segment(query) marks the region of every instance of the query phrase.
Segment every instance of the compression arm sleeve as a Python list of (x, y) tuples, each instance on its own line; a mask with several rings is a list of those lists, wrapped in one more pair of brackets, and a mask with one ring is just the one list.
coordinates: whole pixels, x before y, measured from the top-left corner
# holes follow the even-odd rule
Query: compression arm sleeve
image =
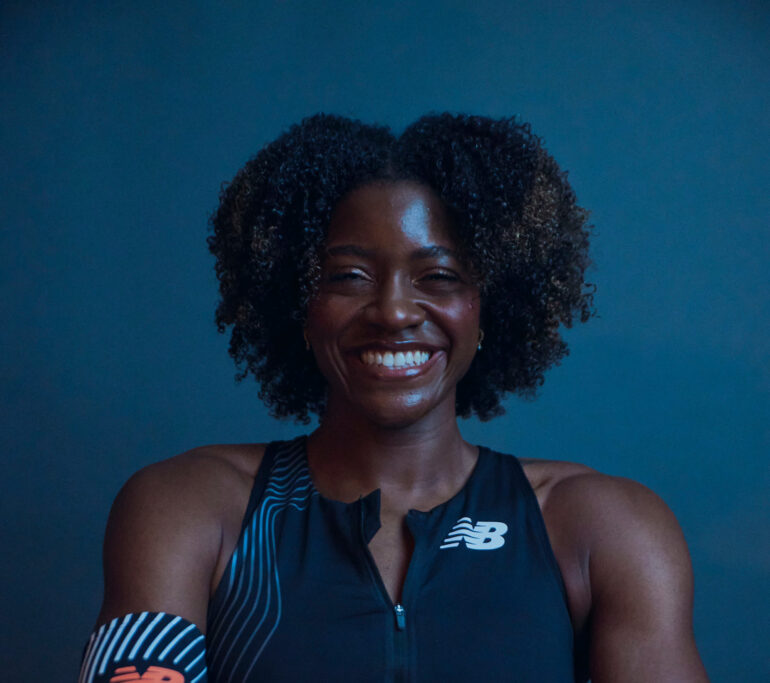
[(103, 625), (91, 635), (84, 654), (78, 683), (207, 683), (205, 637), (195, 625), (180, 617), (164, 613), (142, 612), (125, 615)]

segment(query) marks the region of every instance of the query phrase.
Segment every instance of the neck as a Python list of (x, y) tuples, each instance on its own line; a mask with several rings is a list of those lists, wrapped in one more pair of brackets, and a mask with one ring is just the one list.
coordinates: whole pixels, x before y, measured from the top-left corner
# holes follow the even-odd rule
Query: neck
[(310, 437), (308, 443), (308, 458), (316, 486), (326, 497), (349, 502), (380, 488), (383, 501), (400, 501), (399, 506), (422, 508), (440, 503), (452, 496), (465, 483), (476, 461), (478, 451), (462, 439), (453, 410), (429, 416), (413, 424), (396, 428), (379, 425), (361, 417), (355, 419), (347, 412), (343, 414), (329, 406), (320, 426)]

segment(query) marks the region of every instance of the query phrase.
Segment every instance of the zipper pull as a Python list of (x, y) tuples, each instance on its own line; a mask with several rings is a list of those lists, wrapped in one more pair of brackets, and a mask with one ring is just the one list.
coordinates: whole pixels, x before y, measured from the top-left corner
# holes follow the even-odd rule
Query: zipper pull
[(399, 631), (403, 631), (406, 627), (406, 623), (405, 610), (403, 606), (399, 603), (394, 606), (395, 615), (396, 619), (396, 626)]

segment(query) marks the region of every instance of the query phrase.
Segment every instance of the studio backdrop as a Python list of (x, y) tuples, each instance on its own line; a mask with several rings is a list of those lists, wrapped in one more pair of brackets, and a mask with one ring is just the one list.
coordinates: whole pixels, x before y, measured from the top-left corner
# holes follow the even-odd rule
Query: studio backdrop
[(467, 439), (524, 457), (572, 460), (644, 483), (665, 498), (684, 528), (695, 568), (695, 636), (712, 681), (770, 681), (768, 612), (770, 580), (768, 430), (768, 282), (770, 14), (766, 3), (744, 0), (568, 1), (380, 1), (50, 2), (5, 2), (0, 9), (0, 197), (2, 437), (2, 674), (6, 681), (72, 680), (101, 603), (101, 540), (111, 501), (129, 474), (149, 463), (207, 443), (269, 441), (313, 428), (271, 420), (251, 379), (236, 385), (226, 339), (215, 330), (216, 281), (205, 241), (220, 188), (262, 145), (305, 116), (322, 110), (391, 125), (396, 132), (425, 112), (449, 110), (528, 120), (569, 176), (582, 205), (591, 210), (596, 318), (566, 333), (571, 355), (549, 373), (536, 401), (508, 400), (506, 415), (483, 425), (472, 420), (461, 425)]

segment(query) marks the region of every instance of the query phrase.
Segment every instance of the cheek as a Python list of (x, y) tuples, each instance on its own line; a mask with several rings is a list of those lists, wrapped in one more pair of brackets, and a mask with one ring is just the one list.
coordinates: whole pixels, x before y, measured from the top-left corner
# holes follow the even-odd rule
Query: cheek
[(334, 339), (333, 323), (334, 319), (333, 311), (325, 304), (312, 304), (308, 309), (307, 315), (306, 332), (310, 347), (309, 353), (313, 356), (316, 366), (327, 382), (334, 376), (334, 364), (329, 352), (330, 340)]
[(334, 333), (340, 326), (340, 322), (345, 319), (345, 313), (344, 308), (335, 303), (333, 299), (322, 297), (311, 302), (308, 308), (307, 319), (307, 328), (309, 337), (318, 343), (322, 342), (324, 337)]
[(448, 336), (454, 351), (451, 355), (454, 362), (469, 366), (478, 344), (480, 312), (479, 299), (471, 296), (463, 296), (451, 301), (446, 301), (431, 311), (435, 321)]
[(467, 309), (466, 307), (467, 314), (474, 320), (476, 325), (478, 325), (480, 321), (481, 304), (480, 300), (478, 296), (474, 297), (471, 297), (467, 303)]
[(334, 383), (341, 371), (339, 359), (338, 344), (341, 336), (350, 323), (355, 313), (345, 299), (338, 297), (320, 296), (308, 305), (306, 330), (311, 349), (317, 367), (328, 383)]
[(480, 320), (480, 301), (478, 297), (469, 295), (444, 308), (447, 319), (452, 321), (452, 325), (457, 328), (458, 332), (466, 332), (475, 334)]

